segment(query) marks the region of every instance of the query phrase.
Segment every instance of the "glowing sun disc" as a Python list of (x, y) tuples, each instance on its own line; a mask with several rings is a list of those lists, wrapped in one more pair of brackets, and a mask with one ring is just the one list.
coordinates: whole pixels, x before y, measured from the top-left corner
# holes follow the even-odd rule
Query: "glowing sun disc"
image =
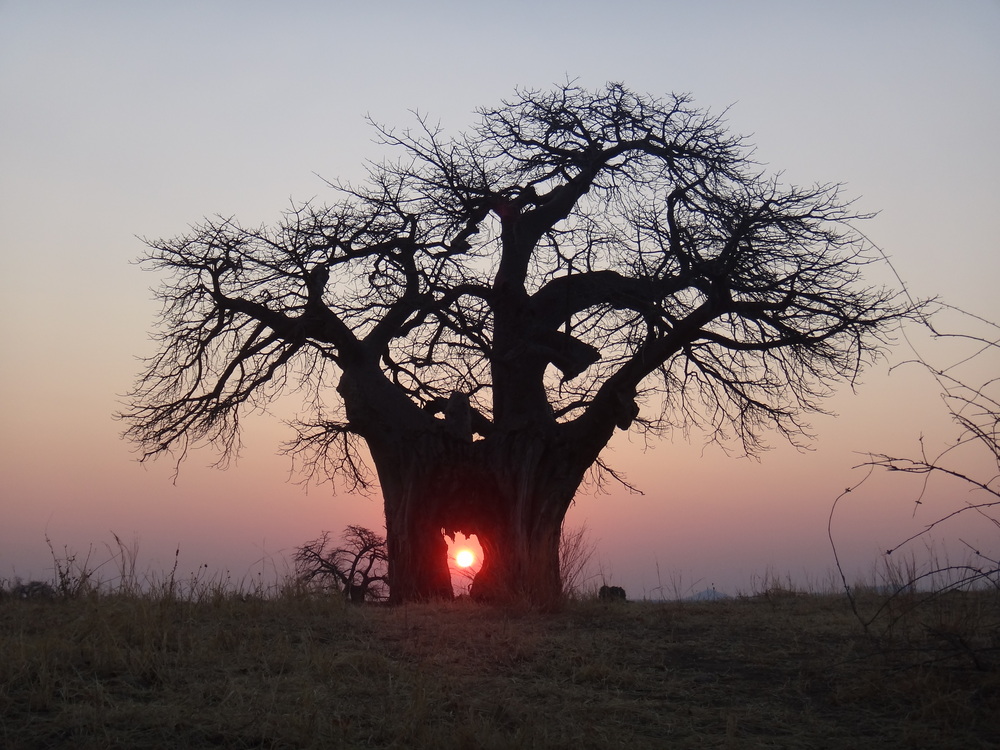
[(475, 561), (475, 556), (471, 550), (463, 549), (456, 554), (455, 561), (458, 566), (464, 568), (471, 566)]

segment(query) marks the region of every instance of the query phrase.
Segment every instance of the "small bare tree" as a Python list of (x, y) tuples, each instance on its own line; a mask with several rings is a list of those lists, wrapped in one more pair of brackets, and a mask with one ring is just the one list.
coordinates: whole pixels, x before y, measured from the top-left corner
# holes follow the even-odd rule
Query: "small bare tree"
[(332, 589), (340, 592), (353, 603), (360, 603), (366, 600), (382, 601), (388, 597), (386, 539), (365, 527), (351, 525), (345, 528), (340, 546), (332, 547), (329, 532), (324, 532), (316, 539), (298, 548), (294, 556), (295, 569), (298, 580), (328, 590)]
[[(932, 538), (958, 517), (980, 517), (983, 528), (1000, 532), (1000, 379), (997, 359), (1000, 355), (1000, 325), (944, 304), (941, 312), (959, 314), (964, 321), (961, 333), (942, 332), (936, 323), (926, 322), (934, 340), (964, 344), (967, 350), (943, 368), (932, 364), (919, 354), (906, 364), (918, 364), (934, 377), (947, 410), (959, 429), (957, 439), (938, 452), (930, 452), (921, 436), (916, 458), (872, 453), (863, 465), (870, 470), (859, 486), (877, 469), (919, 476), (923, 479), (914, 502), (914, 513), (927, 502), (931, 479), (942, 479), (970, 497), (958, 509), (939, 513), (921, 529), (885, 551), (887, 592), (873, 613), (863, 615), (838, 559), (837, 566), (854, 611), (866, 632), (885, 635), (922, 613), (933, 614), (931, 605), (950, 592), (989, 589), (1000, 593), (1000, 535), (994, 535), (993, 549), (958, 538), (967, 551), (968, 559), (960, 562), (931, 559), (921, 566), (915, 558), (903, 563), (892, 563), (919, 542), (930, 544)], [(924, 633), (948, 647), (970, 657), (977, 668), (988, 667), (987, 652), (997, 652), (996, 633), (1000, 631), (1000, 599), (994, 598), (990, 613), (985, 612), (981, 602), (976, 602), (976, 627), (963, 633), (943, 627), (932, 619), (921, 624)], [(959, 454), (965, 458), (964, 465), (987, 465), (984, 475), (963, 467)], [(834, 503), (830, 521), (840, 499), (857, 487), (847, 489)], [(939, 643), (934, 658), (942, 659)]]

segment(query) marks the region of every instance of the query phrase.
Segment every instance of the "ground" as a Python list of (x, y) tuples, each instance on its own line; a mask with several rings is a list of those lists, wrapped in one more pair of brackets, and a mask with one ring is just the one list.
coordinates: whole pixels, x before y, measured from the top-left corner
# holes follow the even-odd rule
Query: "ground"
[(269, 598), (219, 594), (185, 601), (163, 596), (87, 595), (72, 599), (0, 600), (0, 745), (6, 748), (309, 747), (487, 748), (989, 748), (1000, 744), (1000, 675), (997, 671), (996, 596), (961, 604), (961, 615), (936, 621), (977, 628), (989, 641), (975, 661), (954, 650), (933, 650), (933, 642), (901, 638), (902, 624), (890, 641), (867, 638), (843, 596), (772, 592), (720, 602), (630, 603), (575, 602), (554, 613), (487, 607), (467, 601), (397, 607), (349, 606), (339, 598), (287, 593)]

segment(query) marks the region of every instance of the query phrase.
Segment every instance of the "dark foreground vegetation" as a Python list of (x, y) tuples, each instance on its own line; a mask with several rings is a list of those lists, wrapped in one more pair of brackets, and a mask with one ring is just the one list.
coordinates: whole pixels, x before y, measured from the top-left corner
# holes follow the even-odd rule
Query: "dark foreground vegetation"
[[(992, 748), (1000, 743), (1000, 605), (997, 592), (954, 592), (907, 612), (915, 597), (896, 597), (866, 635), (843, 595), (801, 594), (778, 588), (728, 601), (659, 603), (575, 601), (556, 612), (486, 607), (466, 600), (392, 608), (376, 605), (352, 606), (339, 597), (288, 589), (266, 596), (205, 588), (182, 595), (41, 591), (21, 599), (8, 591), (0, 605), (0, 746), (6, 748), (328, 748), (341, 747), (474, 748)], [(859, 608), (875, 612), (885, 597), (859, 594)]]

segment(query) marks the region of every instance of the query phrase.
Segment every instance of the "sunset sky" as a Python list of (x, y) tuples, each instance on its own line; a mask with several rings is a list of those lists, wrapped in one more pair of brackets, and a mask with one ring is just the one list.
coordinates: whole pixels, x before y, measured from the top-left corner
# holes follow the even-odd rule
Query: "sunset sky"
[[(138, 357), (151, 354), (157, 277), (134, 266), (145, 238), (173, 237), (206, 215), (236, 216), (244, 226), (273, 222), (291, 202), (334, 200), (321, 178), (359, 179), (365, 160), (384, 157), (364, 117), (406, 126), (417, 109), (456, 133), (475, 123), (474, 108), (496, 104), (518, 87), (547, 88), (571, 78), (592, 89), (612, 80), (655, 95), (686, 91), (757, 145), (756, 158), (791, 183), (841, 182), (860, 210), (880, 213), (860, 228), (887, 254), (914, 297), (937, 296), (987, 318), (1000, 319), (996, 290), (1000, 270), (1000, 3), (995, 0), (792, 2), (614, 2), (515, 0), (508, 2), (168, 2), (0, 0), (0, 578), (49, 578), (53, 564), (45, 542), (100, 562), (114, 533), (139, 549), (141, 569), (168, 570), (179, 547), (180, 574), (205, 569), (235, 579), (281, 574), (294, 546), (351, 523), (382, 529), (381, 501), (289, 482), (289, 461), (275, 452), (287, 435), (280, 412), (248, 420), (241, 462), (224, 472), (209, 468), (217, 456), (206, 450), (192, 453), (174, 484), (169, 460), (140, 467), (112, 416), (139, 369)], [(569, 513), (570, 527), (586, 523), (598, 547), (594, 571), (636, 598), (715, 586), (730, 593), (748, 589), (768, 573), (825, 586), (833, 564), (825, 525), (834, 498), (861, 478), (862, 452), (916, 454), (920, 435), (933, 448), (955, 437), (932, 380), (917, 367), (888, 368), (915, 355), (902, 343), (853, 390), (846, 386), (811, 423), (818, 436), (811, 452), (798, 452), (774, 437), (775, 449), (754, 461), (704, 447), (701, 434), (679, 435), (650, 449), (621, 434), (607, 458), (646, 494), (582, 495)], [(933, 489), (913, 517), (916, 485), (898, 476), (877, 476), (845, 500), (833, 525), (852, 570), (869, 571), (881, 551), (967, 497)], [(942, 365), (956, 353), (913, 333), (922, 354)], [(970, 526), (959, 534), (971, 544), (995, 542), (996, 530)], [(891, 268), (872, 267), (872, 281), (897, 284)]]

